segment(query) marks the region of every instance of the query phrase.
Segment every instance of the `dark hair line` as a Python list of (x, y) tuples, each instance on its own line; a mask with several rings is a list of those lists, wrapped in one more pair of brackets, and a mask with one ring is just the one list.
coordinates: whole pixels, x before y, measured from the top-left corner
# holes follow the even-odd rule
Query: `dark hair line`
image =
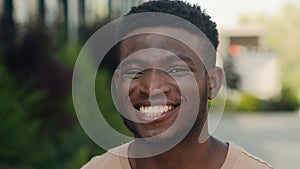
[[(132, 9), (124, 16), (126, 16), (139, 13), (150, 12), (157, 12), (169, 14), (179, 17), (188, 21), (194, 25), (202, 31), (207, 37), (213, 45), (216, 50), (217, 48), (219, 43), (218, 36), (218, 32), (216, 23), (212, 21), (210, 16), (205, 13), (205, 10), (202, 10), (200, 6), (196, 5), (197, 4), (191, 5), (190, 3), (178, 0), (157, 0), (153, 1), (150, 1), (136, 7), (132, 7)], [(132, 26), (131, 31), (136, 27)], [(148, 25), (146, 26), (150, 26), (152, 25)], [(155, 26), (157, 25), (153, 25), (151, 26)]]

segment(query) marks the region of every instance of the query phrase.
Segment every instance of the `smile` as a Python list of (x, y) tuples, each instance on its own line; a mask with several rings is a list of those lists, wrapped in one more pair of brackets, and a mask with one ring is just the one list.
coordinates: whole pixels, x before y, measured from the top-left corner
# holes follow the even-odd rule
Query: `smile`
[(176, 107), (172, 105), (156, 105), (154, 106), (142, 106), (138, 108), (139, 111), (144, 114), (148, 116), (159, 116), (163, 114), (165, 112), (173, 110)]
[[(151, 121), (160, 122), (166, 120), (172, 116), (177, 115), (178, 111), (182, 104), (183, 103), (181, 99), (175, 99), (166, 101), (159, 99), (155, 100), (151, 100), (151, 102), (148, 100), (143, 100), (137, 101), (132, 104), (131, 104), (136, 111), (134, 111), (135, 116), (137, 117), (144, 122), (153, 122)], [(130, 101), (130, 99), (127, 100)]]

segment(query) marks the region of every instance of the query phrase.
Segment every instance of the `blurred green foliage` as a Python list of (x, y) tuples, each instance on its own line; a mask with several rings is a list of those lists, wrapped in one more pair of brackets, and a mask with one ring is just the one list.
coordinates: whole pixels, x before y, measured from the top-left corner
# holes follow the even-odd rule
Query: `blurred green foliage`
[(258, 112), (262, 111), (267, 112), (290, 112), (297, 111), (299, 108), (300, 104), (295, 92), (292, 91), (291, 88), (283, 87), (280, 95), (267, 100), (261, 99), (258, 98), (250, 94), (246, 93), (242, 93), (239, 99), (235, 100), (229, 100), (231, 99), (226, 100), (226, 104), (225, 111), (228, 112)]
[(35, 147), (36, 145), (34, 144), (37, 131), (39, 125), (39, 121), (30, 114), (37, 106), (43, 98), (43, 93), (39, 91), (33, 91), (30, 93), (28, 93), (28, 88), (24, 85), (19, 85), (5, 69), (3, 65), (0, 65), (0, 85), (1, 89), (0, 98), (0, 109), (1, 115), (0, 122), (1, 126), (0, 128), (1, 146), (0, 157), (1, 159), (0, 164), (0, 168), (5, 168), (11, 165), (18, 164), (22, 164), (19, 166), (30, 166), (34, 163), (34, 159), (38, 159), (38, 155), (37, 157), (36, 154), (32, 154), (33, 157), (28, 156), (28, 152), (34, 152)]
[[(73, 107), (71, 91), (72, 74), (72, 70), (83, 43), (94, 32), (109, 20), (105, 18), (92, 25), (81, 25), (79, 38), (79, 42), (73, 42), (67, 41), (67, 26), (58, 19), (56, 24), (46, 26), (44, 18), (40, 18), (37, 22), (31, 21), (26, 25), (18, 25), (14, 20), (13, 14), (15, 9), (11, 0), (4, 2), (4, 14), (0, 18), (0, 129), (0, 168), (9, 169), (33, 169), (37, 168), (50, 169), (70, 169), (79, 168), (94, 156), (99, 155), (105, 152), (86, 135), (79, 123)], [(109, 91), (111, 74), (107, 67), (100, 71), (96, 83), (96, 93), (100, 109), (109, 123), (117, 130), (130, 136), (130, 133), (124, 125), (121, 118), (115, 109), (111, 98), (110, 89)], [(108, 66), (113, 61), (107, 59)]]
[[(33, 87), (35, 81), (32, 79), (22, 84), (15, 78), (13, 74), (8, 71), (2, 60), (0, 61), (0, 86), (1, 90), (0, 95), (0, 134), (1, 140), (0, 159), (0, 168), (10, 169), (11, 168), (25, 169), (36, 168), (58, 168), (63, 169), (78, 168), (88, 161), (93, 156), (104, 152), (88, 138), (76, 120), (70, 129), (64, 130), (65, 129), (58, 130), (53, 120), (49, 120), (40, 117), (37, 113), (43, 110), (43, 105), (46, 105), (49, 100), (46, 89), (38, 89)], [(76, 119), (76, 115), (73, 109), (71, 97), (70, 95), (65, 101), (64, 106), (61, 112), (61, 117), (65, 114), (71, 119)], [(107, 91), (106, 88), (110, 86), (104, 86), (99, 92)], [(47, 132), (49, 131), (55, 133), (54, 135)], [(43, 127), (47, 125), (47, 129)]]

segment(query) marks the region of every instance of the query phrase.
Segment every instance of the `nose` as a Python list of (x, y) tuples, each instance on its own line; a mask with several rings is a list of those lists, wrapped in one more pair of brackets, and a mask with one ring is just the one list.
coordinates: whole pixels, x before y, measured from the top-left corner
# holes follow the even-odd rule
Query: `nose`
[(174, 81), (167, 73), (161, 70), (155, 69), (150, 69), (145, 72), (146, 73), (143, 79), (142, 80), (139, 90), (140, 94), (146, 95), (149, 96), (157, 96), (161, 94), (165, 94), (171, 91), (171, 85), (172, 81)]

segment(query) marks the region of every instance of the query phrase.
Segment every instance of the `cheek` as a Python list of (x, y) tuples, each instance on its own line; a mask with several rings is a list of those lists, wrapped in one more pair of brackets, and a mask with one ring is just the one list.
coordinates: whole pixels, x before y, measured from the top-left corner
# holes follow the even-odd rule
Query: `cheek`
[(119, 95), (119, 99), (122, 99), (122, 101), (127, 101), (125, 100), (130, 99), (130, 101), (132, 101), (132, 97), (137, 96), (139, 87), (141, 86), (139, 82), (137, 80), (127, 79), (122, 79), (120, 82), (119, 89), (117, 95)]
[(199, 91), (200, 93), (204, 88), (205, 90), (206, 84), (206, 83), (204, 79), (196, 76), (190, 75), (192, 76), (187, 76), (183, 78), (180, 78), (176, 79), (176, 83), (177, 82), (179, 87), (188, 91), (193, 92), (194, 92), (195, 95), (195, 92)]
[(129, 81), (125, 79), (121, 79), (119, 82), (119, 84), (117, 88), (117, 93), (116, 93), (118, 96), (118, 98), (123, 98), (127, 96), (128, 96), (129, 92), (130, 88), (129, 90), (130, 81)]
[(207, 93), (206, 95), (207, 87), (206, 81), (203, 78), (194, 76), (195, 77), (191, 76), (189, 77), (183, 78), (179, 80), (177, 80), (178, 85), (183, 96), (184, 97), (188, 100), (189, 100), (188, 103), (195, 104), (199, 104), (199, 102), (195, 101), (199, 99), (199, 101), (207, 98)]
[(139, 88), (140, 86), (141, 88), (141, 83), (136, 80), (132, 80), (128, 82), (125, 84), (125, 83), (123, 84), (127, 86), (127, 94), (130, 96), (136, 93), (137, 93), (137, 92)]

